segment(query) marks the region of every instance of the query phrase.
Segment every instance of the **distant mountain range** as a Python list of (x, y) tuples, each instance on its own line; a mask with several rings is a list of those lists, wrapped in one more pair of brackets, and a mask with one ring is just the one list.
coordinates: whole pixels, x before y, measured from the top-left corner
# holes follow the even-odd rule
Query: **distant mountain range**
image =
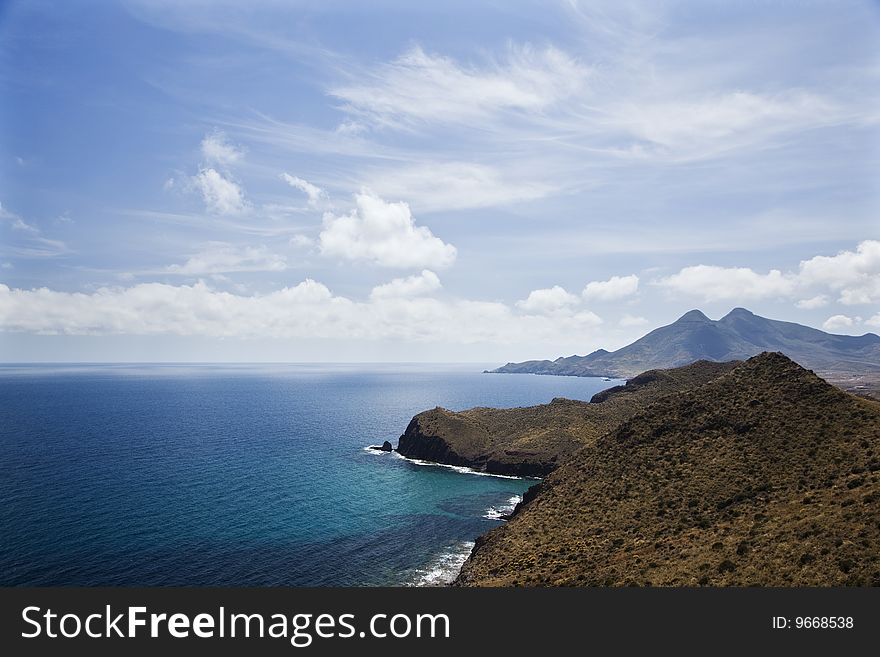
[(647, 370), (678, 367), (698, 360), (721, 361), (743, 360), (766, 351), (780, 352), (807, 368), (822, 372), (880, 373), (880, 336), (870, 333), (860, 336), (835, 335), (795, 323), (762, 318), (743, 308), (736, 308), (719, 320), (713, 321), (698, 310), (691, 310), (672, 324), (658, 328), (632, 343), (614, 352), (600, 349), (585, 356), (560, 357), (555, 360), (537, 360), (509, 364), (491, 371), (495, 373), (528, 373), (537, 374), (629, 378)]

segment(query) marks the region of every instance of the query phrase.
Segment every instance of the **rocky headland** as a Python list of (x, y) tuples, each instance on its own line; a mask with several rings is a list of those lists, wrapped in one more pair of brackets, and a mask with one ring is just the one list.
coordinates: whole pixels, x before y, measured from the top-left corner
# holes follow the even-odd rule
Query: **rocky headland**
[(397, 451), (405, 457), (453, 465), (465, 466), (496, 474), (543, 477), (556, 469), (563, 461), (580, 448), (594, 444), (597, 439), (642, 409), (663, 396), (695, 387), (711, 380), (735, 367), (736, 363), (718, 363), (701, 361), (673, 370), (647, 372), (630, 380), (625, 386), (619, 386), (598, 394), (589, 402), (556, 398), (550, 404), (510, 409), (478, 408), (457, 412), (438, 407), (414, 416), (399, 440)]
[[(463, 586), (609, 586), (636, 585), (685, 586), (847, 586), (880, 585), (880, 403), (843, 392), (779, 353), (762, 353), (706, 382), (655, 400), (635, 412), (611, 430), (575, 452), (541, 483), (531, 489), (508, 523), (479, 538), (455, 584)], [(608, 402), (627, 393), (607, 391)]]
[(764, 353), (744, 361), (721, 363), (702, 361), (679, 368), (646, 372), (585, 402), (557, 399), (543, 406), (509, 409), (477, 408), (458, 413), (438, 408), (414, 416), (396, 449), (405, 456), (508, 474), (546, 477), (528, 491), (508, 522), (478, 539), (455, 584), (462, 586), (603, 586), (642, 585), (679, 586), (833, 586), (880, 585), (880, 402), (841, 391), (780, 353)]

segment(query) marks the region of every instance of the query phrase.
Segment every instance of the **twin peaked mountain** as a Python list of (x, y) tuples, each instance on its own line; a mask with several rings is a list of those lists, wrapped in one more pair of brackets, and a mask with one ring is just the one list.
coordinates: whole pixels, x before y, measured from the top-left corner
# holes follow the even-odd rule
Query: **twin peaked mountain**
[(766, 351), (779, 351), (807, 368), (822, 372), (880, 372), (880, 336), (870, 333), (860, 336), (835, 335), (794, 323), (762, 318), (743, 308), (736, 308), (719, 320), (713, 321), (698, 310), (691, 310), (672, 324), (658, 328), (627, 346), (613, 352), (601, 349), (585, 356), (561, 357), (555, 360), (537, 360), (509, 364), (492, 371), (496, 373), (521, 373), (629, 378), (647, 370), (673, 368), (699, 360), (720, 361), (742, 360)]

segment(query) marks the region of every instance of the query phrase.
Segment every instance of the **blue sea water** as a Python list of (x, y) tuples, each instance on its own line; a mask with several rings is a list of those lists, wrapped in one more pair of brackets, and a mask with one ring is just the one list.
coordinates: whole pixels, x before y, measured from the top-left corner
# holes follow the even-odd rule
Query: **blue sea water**
[(481, 374), (479, 366), (392, 365), (130, 365), (0, 366), (0, 585), (389, 585), (441, 583), (454, 576), (477, 536), (502, 522), (498, 518), (534, 481), (469, 474), (445, 467), (419, 465), (394, 455), (364, 449), (388, 438), (394, 445), (413, 414), (438, 405), (457, 410), (478, 406), (512, 407), (549, 402), (555, 396), (583, 399), (614, 383), (590, 378)]

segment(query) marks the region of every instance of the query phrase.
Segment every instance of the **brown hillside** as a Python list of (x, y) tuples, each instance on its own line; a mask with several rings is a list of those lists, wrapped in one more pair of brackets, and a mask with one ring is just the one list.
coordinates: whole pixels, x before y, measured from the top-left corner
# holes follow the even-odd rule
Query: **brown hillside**
[(780, 354), (761, 354), (704, 385), (653, 404), (572, 457), (541, 484), (510, 522), (481, 538), (457, 580), (458, 585), (822, 585), (880, 585), (880, 404), (841, 392)]
[(583, 446), (594, 444), (597, 439), (657, 399), (677, 391), (686, 390), (705, 383), (732, 369), (738, 363), (717, 363), (701, 361), (675, 370), (646, 372), (627, 383), (595, 396), (592, 403), (556, 398), (550, 404), (510, 409), (476, 408), (461, 412), (454, 412), (439, 407), (416, 415), (400, 438), (398, 451), (405, 456), (455, 465), (465, 465), (495, 473), (531, 476), (543, 476), (555, 469), (559, 463)]

